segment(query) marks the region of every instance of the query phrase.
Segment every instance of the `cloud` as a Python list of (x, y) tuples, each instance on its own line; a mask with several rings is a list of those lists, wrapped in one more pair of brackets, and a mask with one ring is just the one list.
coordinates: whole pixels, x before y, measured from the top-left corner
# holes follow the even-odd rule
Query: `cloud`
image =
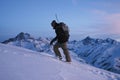
[(95, 10), (91, 10), (92, 14), (96, 17), (96, 22), (94, 26), (95, 29), (96, 27), (99, 32), (104, 32), (114, 34), (120, 34), (120, 13), (109, 13), (105, 11), (101, 10), (93, 9)]
[(95, 9), (90, 11), (93, 12), (91, 13), (98, 15), (103, 15), (101, 16), (108, 14), (104, 11)]
[(118, 33), (116, 34), (120, 33), (120, 13), (116, 13), (118, 14), (110, 14), (108, 15), (104, 18), (107, 24), (109, 24), (109, 26), (108, 27), (110, 32), (113, 33)]
[(120, 5), (120, 1), (113, 1), (115, 0), (111, 1), (109, 1), (105, 0), (107, 1), (104, 0), (102, 1), (94, 1), (89, 3), (94, 6), (95, 7), (96, 7), (100, 6), (101, 8), (108, 9), (117, 9), (118, 10), (120, 6), (119, 3)]

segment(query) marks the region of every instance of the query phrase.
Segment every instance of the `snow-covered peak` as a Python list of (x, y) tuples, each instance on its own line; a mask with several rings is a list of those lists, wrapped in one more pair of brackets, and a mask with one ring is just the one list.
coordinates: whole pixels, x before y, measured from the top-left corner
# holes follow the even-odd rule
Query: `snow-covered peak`
[(107, 38), (106, 41), (107, 42), (111, 44), (116, 44), (118, 42), (110, 38)]
[(105, 43), (112, 44), (116, 44), (118, 42), (110, 38), (104, 39), (95, 39), (88, 36), (87, 38), (86, 36), (86, 38), (82, 40), (82, 42), (84, 45), (88, 45), (99, 44)]
[(31, 36), (29, 33), (27, 33), (22, 32), (18, 34), (15, 38), (17, 40), (21, 40), (24, 39), (22, 40), (31, 39), (35, 39), (32, 37)]
[(86, 40), (88, 41), (95, 40), (89, 36), (88, 36), (83, 40)]
[(23, 41), (27, 40), (26, 41), (29, 39), (34, 40), (33, 36), (32, 38), (31, 35), (28, 33), (20, 32), (22, 33), (19, 33), (16, 37), (8, 39), (8, 40), (3, 41), (5, 42), (1, 42), (6, 44), (12, 42), (19, 41), (23, 40)]
[(87, 37), (84, 39), (82, 41), (84, 45), (88, 45), (94, 43), (95, 41), (95, 39), (92, 39), (92, 38), (88, 36), (89, 37)]
[(37, 39), (36, 39), (32, 37), (31, 36), (29, 33), (25, 33), (21, 32), (22, 33), (19, 33), (16, 37), (12, 38), (9, 39), (3, 42), (3, 43), (17, 46), (26, 48), (32, 50), (40, 52), (45, 52), (49, 51), (49, 47), (50, 47), (48, 38), (41, 38), (41, 37)]
[(44, 53), (36, 52), (22, 48), (17, 47), (13, 46), (0, 44), (0, 80), (120, 80), (120, 75), (118, 74), (113, 73), (99, 69), (96, 68), (88, 65), (87, 64), (79, 63), (73, 59), (72, 61), (73, 61), (72, 63), (68, 63), (63, 61), (60, 61), (56, 59), (51, 55), (46, 54)]

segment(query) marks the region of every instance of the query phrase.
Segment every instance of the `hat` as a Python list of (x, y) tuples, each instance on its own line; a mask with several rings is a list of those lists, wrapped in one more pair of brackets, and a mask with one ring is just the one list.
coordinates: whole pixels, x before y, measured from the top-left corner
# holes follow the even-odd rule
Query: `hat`
[(51, 23), (52, 26), (56, 24), (57, 23), (54, 19)]

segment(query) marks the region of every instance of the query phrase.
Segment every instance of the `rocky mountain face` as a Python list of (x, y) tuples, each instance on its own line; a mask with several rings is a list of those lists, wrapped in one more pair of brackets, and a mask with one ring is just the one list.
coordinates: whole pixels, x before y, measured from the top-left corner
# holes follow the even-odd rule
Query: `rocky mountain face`
[(83, 58), (87, 63), (99, 68), (100, 68), (110, 71), (120, 73), (120, 43), (116, 41), (109, 38), (105, 39), (106, 40), (100, 39), (93, 39), (89, 37), (86, 37), (86, 38), (80, 41), (73, 41), (69, 42), (69, 49), (76, 53), (79, 57)]
[[(86, 37), (86, 38), (80, 41), (76, 41), (76, 40), (68, 42), (68, 46), (69, 50), (75, 53), (76, 53), (77, 57), (75, 58), (80, 58), (81, 60), (81, 58), (85, 60), (85, 62), (96, 67), (104, 69), (110, 71), (118, 73), (120, 73), (120, 43), (112, 39), (108, 38), (104, 40), (102, 39), (95, 39), (88, 37)], [(11, 38), (3, 42), (4, 44), (8, 44), (17, 46), (22, 47), (36, 51), (41, 52), (46, 52), (50, 54), (54, 54), (53, 53), (51, 46), (50, 47), (49, 43), (51, 39), (47, 38), (41, 38), (41, 37), (37, 39), (33, 38), (30, 34), (21, 32), (21, 33), (16, 36), (15, 38)]]
[(13, 45), (26, 48), (29, 49), (40, 52), (47, 52), (45, 51), (49, 52), (50, 51), (49, 40), (48, 38), (44, 38), (44, 39), (40, 37), (41, 38), (35, 39), (33, 36), (32, 38), (30, 34), (21, 32), (21, 33), (18, 34), (15, 38), (11, 38), (1, 43)]

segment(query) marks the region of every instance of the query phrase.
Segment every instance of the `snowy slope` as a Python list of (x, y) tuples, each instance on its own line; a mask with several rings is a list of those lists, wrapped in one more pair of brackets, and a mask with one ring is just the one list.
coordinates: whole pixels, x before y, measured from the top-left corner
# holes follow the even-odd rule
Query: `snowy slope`
[(120, 75), (95, 68), (88, 65), (86, 64), (76, 62), (78, 61), (73, 60), (73, 62), (71, 63), (72, 64), (61, 61), (60, 61), (56, 59), (52, 56), (48, 54), (40, 53), (32, 51), (26, 49), (13, 46), (0, 44), (0, 80), (120, 80)]

